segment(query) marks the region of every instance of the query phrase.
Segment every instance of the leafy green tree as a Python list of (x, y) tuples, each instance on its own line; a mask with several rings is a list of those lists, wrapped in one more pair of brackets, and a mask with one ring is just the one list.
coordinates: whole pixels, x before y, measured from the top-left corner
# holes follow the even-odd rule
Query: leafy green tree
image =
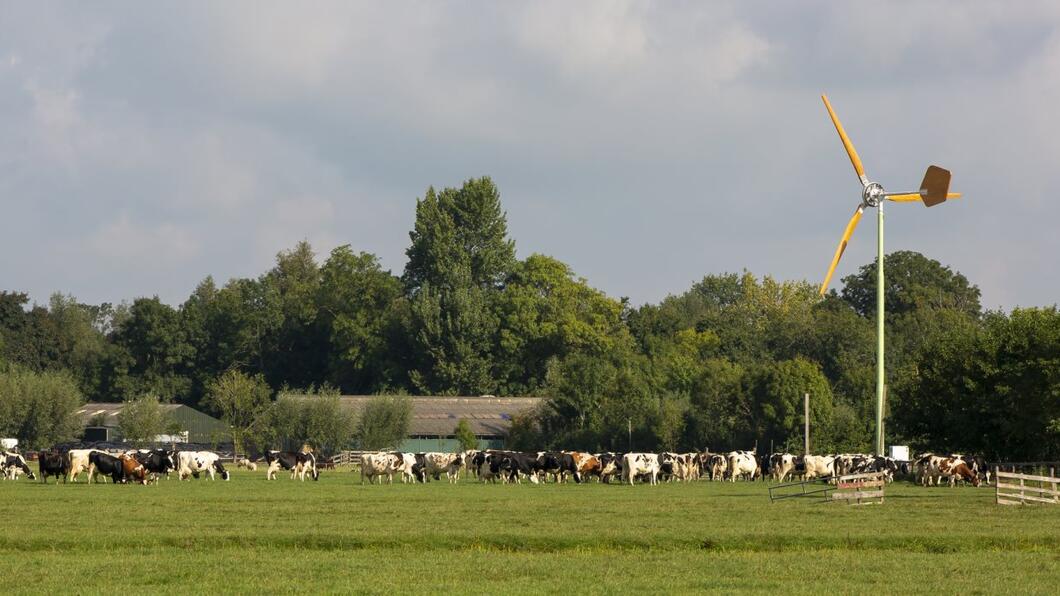
[(58, 365), (72, 373), (83, 392), (89, 395), (99, 395), (107, 352), (107, 341), (97, 325), (105, 325), (105, 315), (101, 315), (101, 311), (109, 306), (96, 307), (80, 304), (71, 296), (56, 293), (52, 295), (49, 304), (49, 315), (55, 326), (58, 345)]
[(194, 347), (188, 343), (178, 312), (155, 297), (135, 299), (130, 309), (129, 317), (115, 333), (115, 343), (125, 349), (131, 360), (128, 367), (128, 375), (135, 379), (135, 383), (124, 397), (135, 394), (150, 393), (167, 400), (188, 399), (191, 383), (186, 373), (194, 358)]
[(377, 450), (387, 448), (395, 448), (407, 438), (411, 419), (412, 407), (409, 398), (397, 396), (377, 396), (368, 401), (361, 412), (358, 420), (356, 436), (361, 449), (370, 450)]
[(0, 364), (0, 436), (17, 438), (23, 448), (36, 449), (50, 447), (56, 443), (76, 438), (81, 432), (81, 422), (75, 414), (76, 409), (83, 403), (83, 398), (75, 382), (68, 373), (51, 371), (36, 372), (10, 364)]
[(304, 442), (310, 445), (317, 453), (328, 455), (350, 447), (357, 428), (357, 422), (355, 414), (340, 403), (338, 392), (334, 388), (325, 387), (315, 391), (309, 391), (301, 405), (303, 410)]
[[(954, 309), (972, 316), (979, 316), (981, 310), (979, 289), (968, 281), (966, 277), (917, 252), (900, 251), (885, 256), (885, 309), (888, 317), (895, 317), (921, 308)], [(874, 261), (861, 267), (856, 274), (843, 278), (844, 286), (841, 295), (862, 316), (873, 317), (876, 310), (876, 263)]]
[(469, 423), (466, 419), (461, 418), (454, 429), (454, 435), (460, 445), (461, 451), (465, 451), (477, 449), (479, 444), (479, 440), (472, 430)]
[(511, 394), (535, 393), (544, 385), (549, 360), (580, 352), (599, 356), (634, 350), (632, 339), (622, 318), (623, 308), (622, 303), (589, 286), (585, 279), (577, 279), (567, 265), (550, 257), (534, 254), (514, 268), (496, 302), (499, 324), (498, 348), (494, 353), (494, 376), (503, 380), (499, 390)]
[(688, 405), (687, 401), (677, 396), (663, 396), (659, 401), (658, 410), (652, 420), (652, 430), (656, 437), (660, 449), (668, 451), (676, 451), (680, 446), (685, 430)]
[(118, 414), (119, 428), (125, 440), (138, 445), (142, 445), (153, 441), (167, 427), (167, 420), (157, 397), (153, 395), (146, 394), (138, 398), (127, 402)]
[(327, 339), (317, 322), (318, 307), (316, 302), (321, 282), (321, 273), (310, 245), (303, 240), (290, 251), (281, 251), (276, 258), (276, 265), (258, 281), (275, 299), (279, 312), (278, 324), (263, 336), (262, 371), (274, 386), (286, 383), (301, 388), (323, 380), (327, 367)]
[[(777, 362), (765, 369), (758, 385), (758, 398), (761, 429), (766, 437), (772, 438), (781, 445), (791, 437), (802, 439), (804, 393), (810, 393), (811, 437), (811, 451), (820, 452), (829, 450), (832, 445), (822, 445), (818, 439), (830, 436), (833, 410), (833, 401), (831, 387), (817, 365), (801, 358)], [(821, 438), (814, 433), (818, 430), (823, 432)]]
[(1060, 313), (1052, 307), (1047, 309), (1015, 309), (1011, 314), (987, 313), (982, 328), (971, 332), (960, 326), (938, 336), (922, 355), (918, 373), (919, 381), (909, 392), (893, 402), (891, 410), (894, 426), (918, 448), (981, 453), (994, 460), (1027, 461), (1053, 460), (1060, 456), (1060, 438), (1055, 431), (1060, 413)]
[(499, 191), (489, 177), (468, 179), (459, 189), (447, 188), (437, 193), (430, 187), (422, 200), (417, 201), (415, 228), (410, 233), (411, 245), (406, 253), (409, 259), (405, 271), (405, 282), (412, 291), (429, 284), (441, 290), (467, 286), (495, 287), (502, 282), (514, 264), (514, 242), (507, 238), (506, 216), (501, 208)]
[(334, 249), (321, 270), (321, 280), (317, 300), (319, 310), (318, 321), (324, 329), (328, 339), (327, 362), (329, 378), (346, 392), (370, 392), (402, 379), (398, 364), (389, 353), (391, 333), (402, 324), (394, 304), (401, 298), (402, 290), (400, 280), (382, 269), (376, 256), (368, 253), (354, 253), (347, 244)]
[(514, 265), (514, 242), (507, 238), (506, 216), (501, 209), (499, 194), (491, 179), (485, 177), (466, 181), (460, 189), (447, 188), (439, 193), (430, 188), (423, 199), (417, 202), (416, 222), (410, 234), (411, 245), (406, 253), (409, 259), (403, 276), (407, 294), (411, 297), (407, 333), (412, 353), (410, 379), (417, 390), (424, 392), (477, 394), (494, 392), (497, 383), (492, 374), (494, 349), (499, 324), (493, 308), (502, 283)]
[(415, 368), (410, 373), (410, 379), (416, 390), (425, 393), (477, 395), (495, 393), (497, 382), (492, 373), (494, 340), (498, 325), (491, 307), (492, 291), (472, 286), (457, 289), (439, 290), (427, 284), (411, 300), (408, 332), (414, 353)]
[(246, 439), (251, 433), (256, 421), (264, 412), (270, 404), (271, 391), (261, 375), (249, 375), (237, 370), (229, 370), (208, 385), (206, 402), (231, 429), (234, 446), (238, 453), (246, 450)]

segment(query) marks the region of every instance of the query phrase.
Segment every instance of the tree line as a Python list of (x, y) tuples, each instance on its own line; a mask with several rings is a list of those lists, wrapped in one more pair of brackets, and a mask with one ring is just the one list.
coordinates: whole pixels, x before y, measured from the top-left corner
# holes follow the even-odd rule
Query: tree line
[[(552, 256), (533, 254), (518, 260), (496, 185), (486, 176), (438, 191), (430, 187), (418, 201), (404, 269), (399, 275), (383, 269), (377, 256), (342, 245), (320, 260), (306, 241), (278, 254), (274, 266), (256, 278), (235, 278), (221, 285), (206, 276), (182, 304), (173, 307), (152, 296), (120, 304), (85, 305), (68, 295), (54, 294), (47, 305), (29, 305), (25, 293), (0, 292), (0, 433), (23, 437), (34, 424), (16, 403), (46, 400), (62, 411), (68, 401), (130, 401), (148, 397), (187, 404), (219, 416), (234, 426), (244, 423), (215, 396), (237, 375), (252, 383), (256, 425), (296, 395), (325, 393), (397, 395), (530, 395), (548, 397), (541, 409), (516, 417), (509, 443), (521, 448), (658, 449), (800, 448), (802, 441), (802, 395), (810, 393), (813, 451), (866, 451), (871, 445), (875, 376), (875, 263), (867, 264), (822, 299), (813, 283), (752, 276), (751, 272), (712, 274), (656, 304), (637, 305), (605, 295)], [(1060, 459), (1060, 319), (1055, 306), (984, 312), (978, 288), (961, 274), (916, 252), (895, 252), (887, 257), (888, 441), (925, 449), (973, 452), (1006, 459)], [(252, 433), (259, 442), (306, 435), (305, 428)], [(30, 396), (25, 388), (28, 378), (40, 378), (43, 387)], [(66, 422), (57, 424), (54, 436), (71, 434)]]

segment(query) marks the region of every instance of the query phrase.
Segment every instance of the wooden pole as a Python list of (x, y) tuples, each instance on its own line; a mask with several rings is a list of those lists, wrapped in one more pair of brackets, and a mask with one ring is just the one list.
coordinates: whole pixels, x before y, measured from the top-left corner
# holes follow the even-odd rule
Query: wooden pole
[(810, 433), (809, 410), (809, 393), (804, 393), (804, 456), (810, 454)]

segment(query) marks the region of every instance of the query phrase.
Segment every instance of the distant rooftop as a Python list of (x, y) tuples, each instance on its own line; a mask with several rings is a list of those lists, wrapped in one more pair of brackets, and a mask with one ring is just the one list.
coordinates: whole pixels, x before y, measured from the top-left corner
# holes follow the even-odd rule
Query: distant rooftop
[[(409, 396), (412, 407), (412, 418), (410, 422), (409, 437), (447, 437), (452, 435), (460, 419), (466, 419), (473, 433), (480, 437), (502, 437), (507, 435), (513, 416), (523, 413), (538, 406), (544, 398), (533, 397), (457, 396)], [(380, 396), (340, 396), (340, 401), (343, 405), (359, 412), (367, 402)]]

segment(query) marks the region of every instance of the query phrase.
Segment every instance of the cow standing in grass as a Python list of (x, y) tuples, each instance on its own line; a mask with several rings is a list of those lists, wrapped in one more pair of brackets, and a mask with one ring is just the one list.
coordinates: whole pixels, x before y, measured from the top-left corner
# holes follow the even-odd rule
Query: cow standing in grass
[(4, 452), (0, 458), (0, 470), (2, 470), (3, 477), (10, 480), (17, 480), (20, 475), (25, 473), (29, 479), (34, 480), (35, 476), (29, 467), (24, 457), (20, 454), (12, 452)]
[(216, 480), (215, 473), (220, 474), (221, 478), (227, 482), (230, 478), (229, 472), (224, 469), (218, 454), (208, 451), (181, 451), (176, 454), (177, 471), (179, 480), (185, 480), (192, 476), (197, 478), (200, 472), (206, 472), (211, 480)]
[(46, 484), (48, 476), (55, 476), (57, 486), (59, 477), (62, 477), (65, 484), (67, 471), (67, 460), (63, 452), (57, 450), (39, 451), (38, 458), (39, 470), (42, 482)]

